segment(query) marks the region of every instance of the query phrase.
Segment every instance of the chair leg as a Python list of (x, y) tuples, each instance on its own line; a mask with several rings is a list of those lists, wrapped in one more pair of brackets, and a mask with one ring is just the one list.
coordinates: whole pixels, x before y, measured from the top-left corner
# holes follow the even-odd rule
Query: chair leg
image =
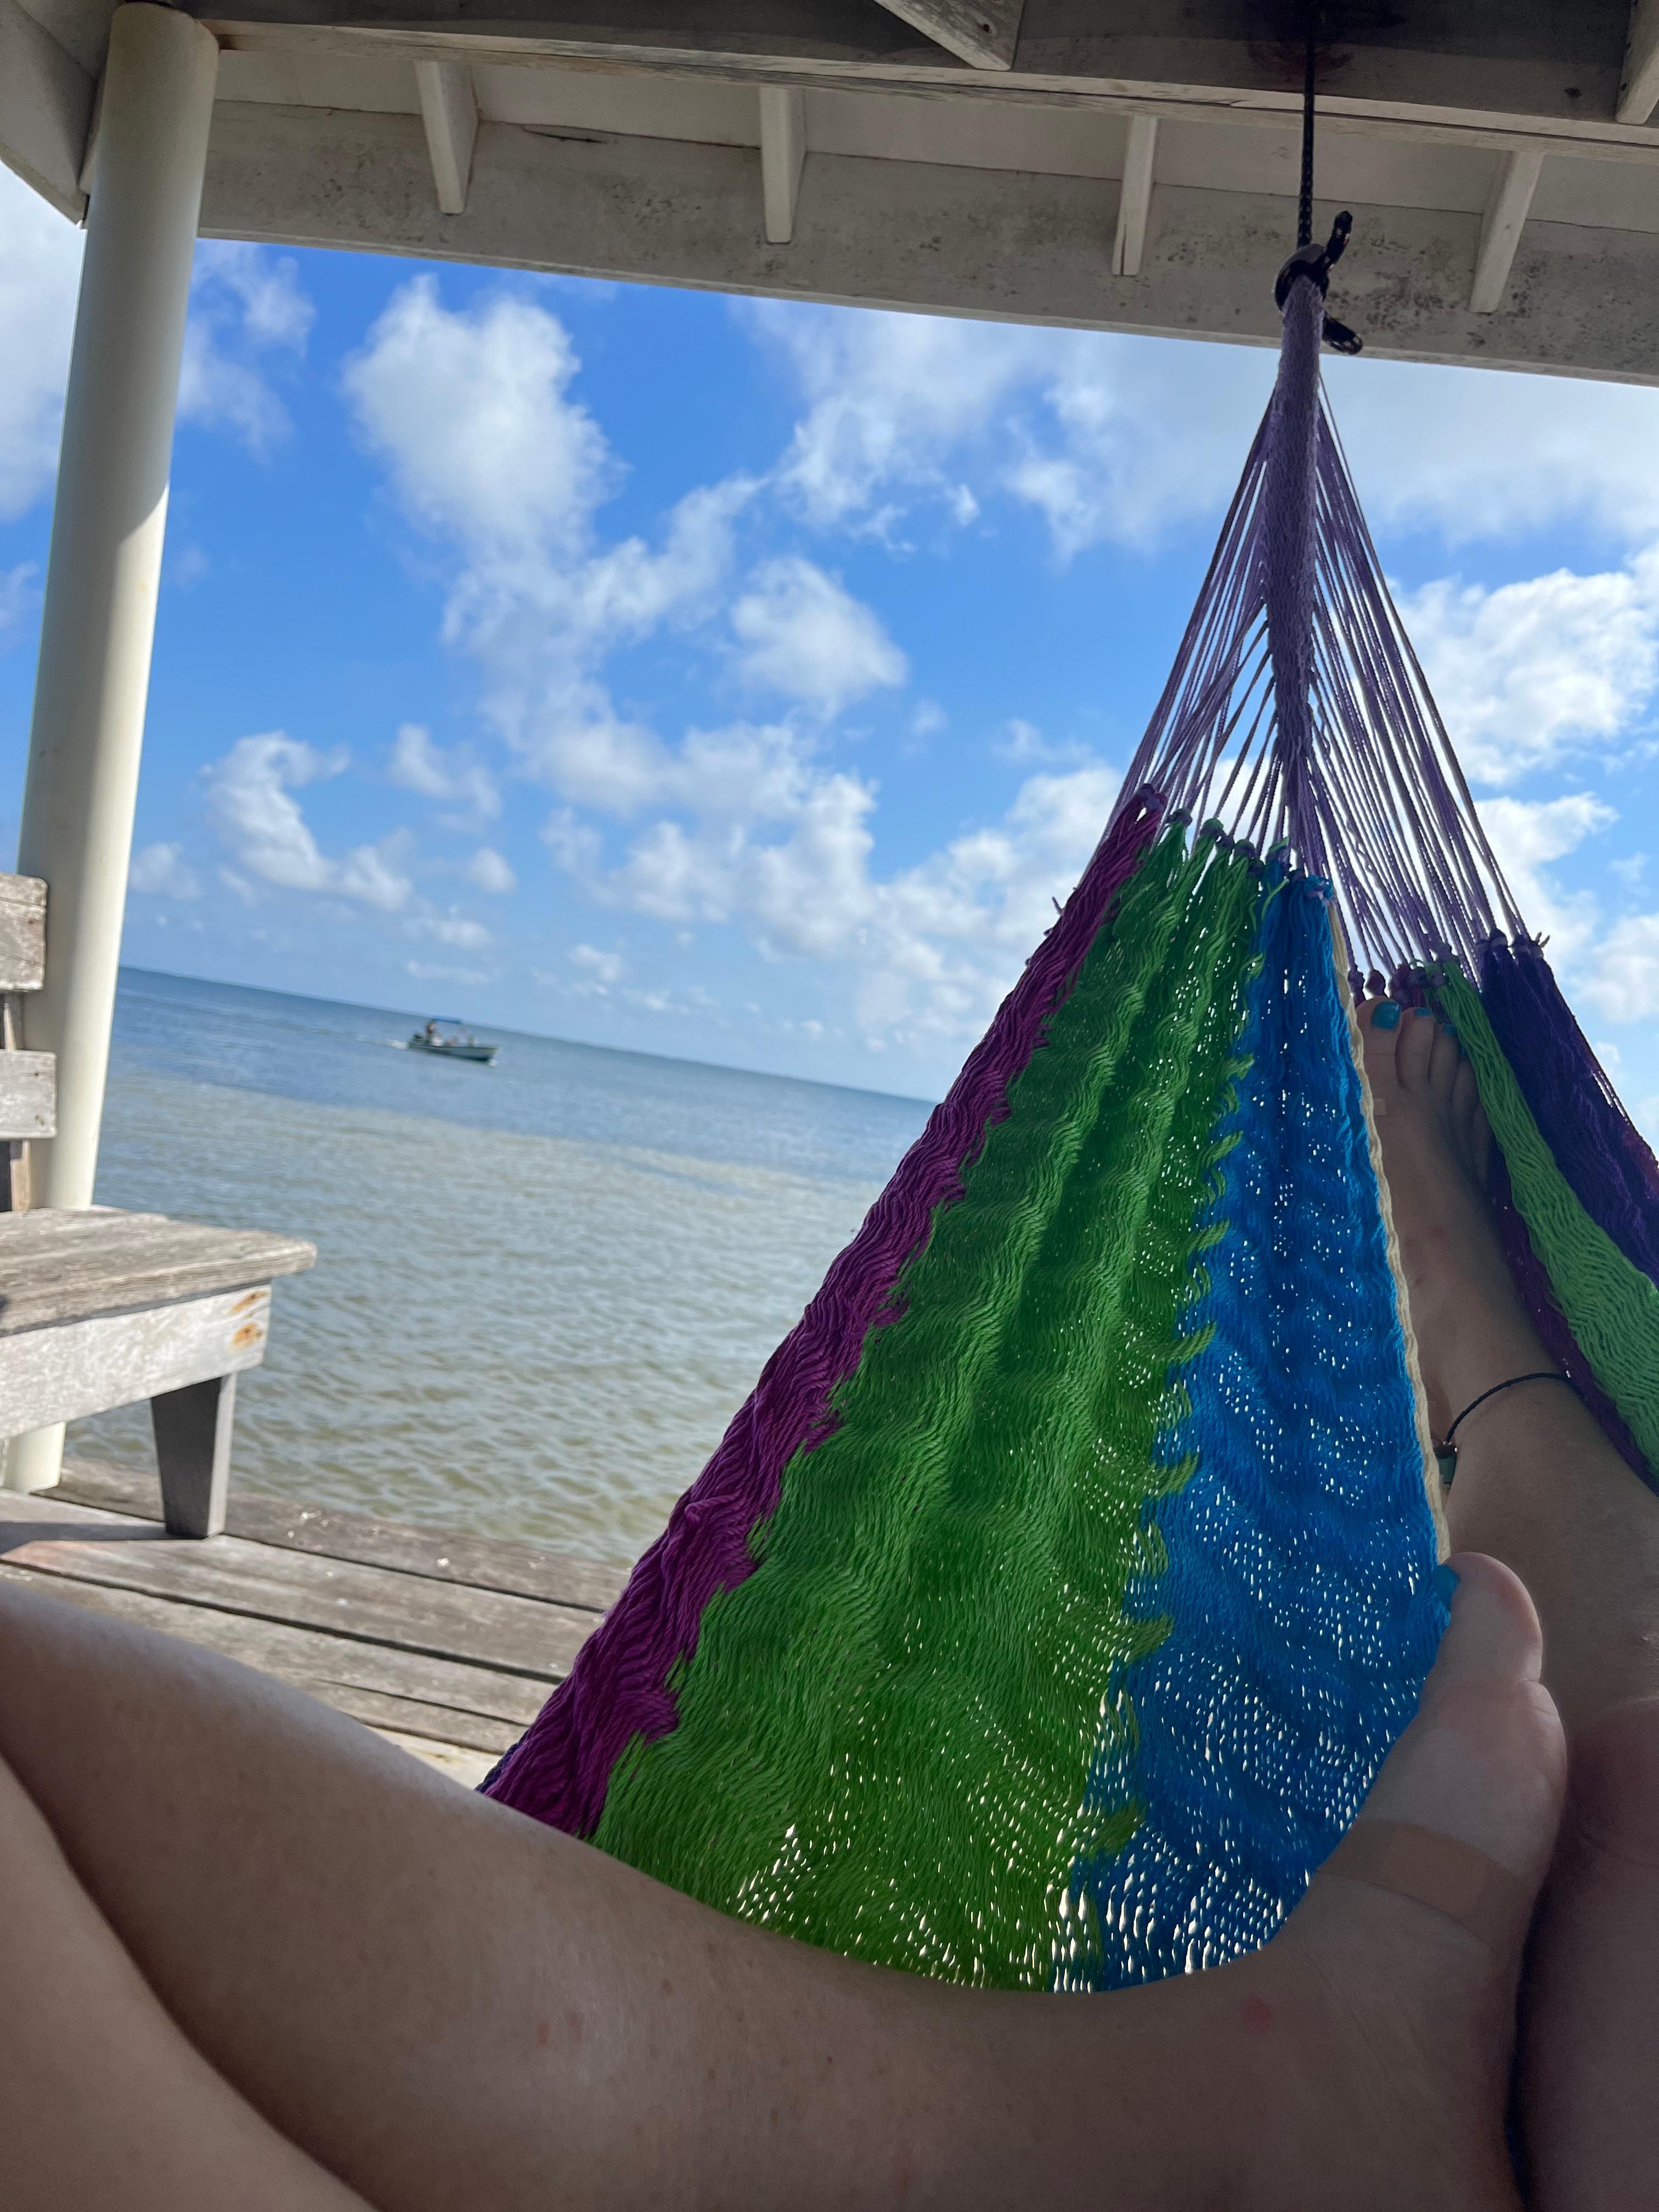
[(204, 1538), (223, 1533), (226, 1516), (236, 1379), (234, 1373), (156, 1395), (150, 1401), (166, 1528), (173, 1534)]

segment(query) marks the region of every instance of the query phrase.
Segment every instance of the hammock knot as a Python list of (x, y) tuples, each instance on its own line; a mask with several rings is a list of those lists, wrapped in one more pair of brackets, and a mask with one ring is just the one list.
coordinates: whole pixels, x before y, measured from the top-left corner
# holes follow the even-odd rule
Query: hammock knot
[[(1274, 283), (1274, 303), (1283, 311), (1293, 284), (1301, 279), (1314, 283), (1322, 299), (1328, 295), (1330, 270), (1345, 252), (1352, 228), (1352, 216), (1345, 210), (1335, 216), (1328, 240), (1323, 247), (1311, 241), (1297, 247), (1282, 265)], [(1363, 342), (1352, 329), (1327, 314), (1323, 319), (1322, 335), (1325, 341), (1340, 352), (1354, 356), (1363, 349)]]

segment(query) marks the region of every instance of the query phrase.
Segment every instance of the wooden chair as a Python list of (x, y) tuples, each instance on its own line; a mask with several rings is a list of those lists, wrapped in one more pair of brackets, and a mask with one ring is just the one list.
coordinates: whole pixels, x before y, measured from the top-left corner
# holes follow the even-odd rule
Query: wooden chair
[(40, 988), (45, 971), (46, 885), (34, 879), (0, 874), (0, 1439), (148, 1399), (151, 1407), (166, 1524), (176, 1534), (208, 1537), (224, 1530), (236, 1375), (264, 1358), (273, 1278), (310, 1267), (316, 1248), (292, 1237), (215, 1228), (100, 1207), (76, 1210), (31, 1208), (28, 1144), (55, 1132), (55, 1071), (52, 1055), (19, 1048), (21, 994)]

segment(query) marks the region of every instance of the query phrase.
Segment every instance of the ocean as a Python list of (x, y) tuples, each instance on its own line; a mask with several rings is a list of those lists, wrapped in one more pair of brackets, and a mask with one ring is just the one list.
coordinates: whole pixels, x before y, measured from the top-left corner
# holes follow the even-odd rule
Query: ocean
[[(301, 1234), (319, 1247), (315, 1268), (277, 1283), (267, 1360), (239, 1381), (234, 1484), (402, 1520), (545, 1542), (623, 1568), (653, 1538), (927, 1116), (925, 1103), (482, 1028), (501, 1048), (489, 1069), (408, 1053), (409, 1015), (127, 969), (121, 975), (97, 1198), (112, 1206)], [(73, 1425), (70, 1449), (153, 1468), (148, 1410), (141, 1406)]]

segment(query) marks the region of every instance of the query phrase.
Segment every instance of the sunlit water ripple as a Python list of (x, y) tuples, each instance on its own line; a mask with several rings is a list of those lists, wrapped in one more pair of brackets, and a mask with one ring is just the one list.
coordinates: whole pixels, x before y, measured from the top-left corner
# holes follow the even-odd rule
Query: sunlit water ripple
[[(247, 1487), (415, 1521), (547, 1541), (622, 1566), (652, 1539), (927, 1115), (917, 1102), (490, 1031), (503, 1048), (489, 1070), (393, 1050), (412, 1024), (397, 1014), (129, 971), (122, 978), (98, 1196), (101, 1202), (222, 1224), (292, 1231), (317, 1243), (317, 1267), (278, 1284), (267, 1362), (240, 1382), (234, 1477)], [(75, 1425), (70, 1449), (153, 1466), (147, 1413), (141, 1407)]]

